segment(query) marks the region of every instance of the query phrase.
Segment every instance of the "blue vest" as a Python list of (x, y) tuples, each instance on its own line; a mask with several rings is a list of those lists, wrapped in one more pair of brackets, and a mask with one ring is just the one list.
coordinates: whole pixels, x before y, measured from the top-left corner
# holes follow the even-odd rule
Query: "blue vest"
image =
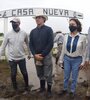
[[(75, 36), (72, 47), (72, 49), (71, 53), (75, 52), (77, 47), (78, 39), (79, 41), (79, 36), (77, 36), (79, 35)], [(71, 45), (72, 37), (68, 35), (67, 43), (66, 48), (69, 53), (70, 53), (71, 47)]]

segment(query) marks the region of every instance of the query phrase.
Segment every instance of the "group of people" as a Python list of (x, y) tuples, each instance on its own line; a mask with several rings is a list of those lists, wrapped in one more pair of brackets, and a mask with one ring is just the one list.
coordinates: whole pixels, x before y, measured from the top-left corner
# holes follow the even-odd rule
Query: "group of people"
[[(21, 23), (19, 18), (15, 18), (10, 21), (12, 25), (12, 30), (6, 34), (6, 35), (1, 46), (0, 53), (0, 57), (2, 56), (5, 50), (6, 46), (8, 46), (8, 59), (11, 71), (11, 78), (13, 87), (16, 92), (18, 90), (18, 86), (16, 81), (17, 69), (17, 65), (19, 65), (19, 67), (23, 76), (25, 83), (25, 91), (28, 91), (29, 88), (28, 77), (26, 66), (26, 62), (25, 58), (26, 58), (25, 54), (24, 43), (26, 43), (28, 50), (28, 59), (30, 59), (31, 55), (32, 52), (32, 56), (33, 55), (37, 73), (37, 75), (40, 81), (40, 90), (39, 92), (43, 94), (47, 90), (47, 95), (49, 97), (53, 96), (52, 95), (52, 86), (53, 82), (52, 77), (53, 68), (52, 57), (51, 50), (52, 52), (53, 45), (55, 40), (54, 39), (53, 31), (51, 27), (45, 25), (45, 23), (48, 19), (49, 18), (45, 15), (37, 15), (33, 17), (35, 19), (37, 26), (30, 32), (29, 41), (27, 35), (20, 27), (20, 23)], [(70, 33), (65, 35), (61, 41), (58, 44), (62, 49), (61, 53), (57, 55), (57, 59), (56, 64), (58, 63), (60, 65), (64, 67), (64, 85), (63, 90), (60, 91), (59, 95), (63, 95), (69, 93), (73, 98), (75, 95), (77, 82), (78, 74), (80, 69), (85, 69), (87, 70), (90, 66), (90, 30), (89, 28), (88, 38), (87, 40), (86, 36), (80, 33), (82, 31), (82, 27), (80, 21), (77, 19), (73, 18), (69, 20), (69, 27)], [(71, 85), (70, 92), (68, 92), (68, 85), (71, 73), (72, 71), (72, 81)], [(88, 88), (86, 96), (90, 96), (90, 89)], [(46, 82), (47, 84), (47, 89), (46, 88)], [(88, 40), (88, 44), (87, 42)]]

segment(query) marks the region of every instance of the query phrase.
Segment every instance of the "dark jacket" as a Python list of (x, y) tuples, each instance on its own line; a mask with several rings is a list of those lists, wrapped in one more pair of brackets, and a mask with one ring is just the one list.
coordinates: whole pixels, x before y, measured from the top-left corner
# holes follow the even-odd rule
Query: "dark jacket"
[(30, 35), (29, 39), (30, 38), (29, 46), (31, 51), (33, 55), (38, 54), (42, 54), (43, 57), (49, 54), (53, 46), (53, 32), (51, 28), (45, 25), (44, 25), (39, 28), (37, 27), (31, 31)]

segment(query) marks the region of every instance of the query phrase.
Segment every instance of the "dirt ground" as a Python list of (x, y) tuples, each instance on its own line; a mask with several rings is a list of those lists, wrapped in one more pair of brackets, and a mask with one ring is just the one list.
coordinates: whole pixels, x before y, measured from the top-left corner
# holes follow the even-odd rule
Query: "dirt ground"
[[(63, 75), (60, 75), (53, 77), (54, 82), (53, 80), (53, 87), (52, 91), (53, 95), (51, 98), (47, 98), (46, 95), (41, 95), (36, 91), (29, 91), (31, 92), (27, 94), (23, 94), (24, 90), (24, 81), (23, 83), (22, 78), (20, 74), (18, 72), (17, 78), (19, 90), (19, 92), (17, 93), (14, 92), (11, 85), (10, 73), (10, 69), (8, 63), (5, 61), (1, 62), (0, 63), (0, 98), (4, 98), (2, 99), (0, 99), (1, 100), (73, 100), (68, 96), (70, 95), (60, 96), (59, 97), (58, 92), (62, 89), (63, 85)], [(90, 100), (90, 99), (86, 98), (85, 95), (87, 88), (87, 82), (82, 82), (84, 83), (78, 83), (77, 86), (76, 95), (74, 99), (75, 100)], [(33, 86), (30, 86), (30, 90), (32, 87)]]

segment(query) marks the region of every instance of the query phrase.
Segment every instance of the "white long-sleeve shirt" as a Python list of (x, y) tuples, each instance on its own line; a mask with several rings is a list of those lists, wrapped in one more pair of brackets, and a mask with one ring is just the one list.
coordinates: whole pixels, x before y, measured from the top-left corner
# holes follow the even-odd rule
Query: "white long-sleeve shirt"
[(72, 48), (73, 42), (75, 37), (72, 37), (71, 43), (70, 47), (71, 46), (70, 52), (69, 53), (66, 47), (67, 45), (68, 35), (65, 35), (64, 39), (63, 46), (60, 58), (59, 60), (61, 64), (62, 63), (64, 59), (64, 55), (66, 54), (68, 56), (72, 57), (76, 57), (81, 56), (82, 58), (82, 63), (80, 64), (84, 64), (85, 60), (86, 44), (86, 36), (78, 33), (76, 36), (78, 35), (79, 37), (77, 44), (76, 51), (75, 50), (72, 54), (71, 50), (72, 52)]
[(8, 60), (12, 61), (13, 60), (19, 60), (25, 58), (25, 48), (24, 47), (25, 43), (26, 43), (28, 50), (29, 56), (30, 54), (29, 45), (28, 38), (26, 32), (25, 32), (21, 30), (20, 31), (16, 33), (15, 31), (11, 30), (11, 31), (7, 33), (4, 39), (0, 49), (0, 58), (2, 56), (5, 51), (6, 45), (8, 48), (8, 53), (7, 51), (8, 59)]

